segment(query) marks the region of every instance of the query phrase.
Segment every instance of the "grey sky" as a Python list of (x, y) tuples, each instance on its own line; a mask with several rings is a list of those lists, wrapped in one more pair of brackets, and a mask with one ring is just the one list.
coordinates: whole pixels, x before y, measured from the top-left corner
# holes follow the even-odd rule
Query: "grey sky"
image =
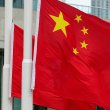
[(66, 4), (67, 3), (75, 4), (82, 5), (90, 6), (91, 2), (91, 0), (66, 0)]

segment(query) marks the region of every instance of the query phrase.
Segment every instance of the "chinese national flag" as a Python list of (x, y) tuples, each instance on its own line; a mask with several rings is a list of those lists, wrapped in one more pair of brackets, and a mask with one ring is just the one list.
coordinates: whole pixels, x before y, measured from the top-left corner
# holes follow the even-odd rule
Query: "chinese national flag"
[[(11, 52), (12, 54), (11, 59), (12, 57), (11, 65), (12, 63), (11, 71), (12, 77), (11, 81), (12, 79), (11, 95), (12, 97), (21, 98), (21, 86), (22, 72), (22, 68), (23, 52), (23, 39), (24, 41), (23, 32), (24, 34), (23, 29), (16, 25), (14, 25), (12, 40), (12, 47)], [(54, 108), (58, 110), (68, 110), (66, 109), (73, 110), (74, 107), (74, 110), (84, 109), (82, 110), (95, 110), (95, 105), (84, 102), (75, 101), (69, 100), (64, 99), (59, 96), (55, 95), (52, 91), (48, 96), (47, 91), (45, 91), (44, 89), (43, 94), (38, 93), (37, 95), (38, 97), (36, 98), (40, 98), (36, 103), (36, 101), (35, 99), (33, 103), (38, 105), (42, 105), (48, 107)], [(51, 79), (44, 80), (47, 82), (42, 82), (47, 84), (42, 87), (48, 87), (50, 86), (49, 82), (51, 82), (48, 80), (53, 80), (52, 77), (48, 77)], [(32, 39), (32, 45), (33, 43), (32, 47), (34, 47), (34, 35)]]
[(40, 22), (39, 25), (38, 42), (37, 53), (36, 62), (36, 78), (34, 94), (34, 102), (36, 103), (40, 100), (42, 103), (43, 99), (38, 97), (49, 96), (53, 95), (51, 93), (64, 99), (78, 101), (82, 101), (95, 104), (106, 108), (110, 106), (110, 23), (102, 20), (94, 16), (87, 14), (61, 2), (56, 0), (41, 0)]

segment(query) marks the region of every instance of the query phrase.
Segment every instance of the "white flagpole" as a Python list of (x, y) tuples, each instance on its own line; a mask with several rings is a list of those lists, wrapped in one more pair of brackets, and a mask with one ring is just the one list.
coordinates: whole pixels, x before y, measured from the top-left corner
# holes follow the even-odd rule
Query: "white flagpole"
[(4, 45), (4, 61), (3, 72), (2, 87), (2, 110), (12, 110), (12, 99), (9, 99), (9, 80), (10, 66), (10, 43), (11, 35), (12, 21), (12, 2), (14, 1), (10, 0), (5, 0), (5, 32), (4, 36), (5, 34)]
[(24, 0), (24, 52), (22, 66), (22, 107), (21, 105), (22, 110), (33, 110), (33, 97), (31, 89), (31, 78), (32, 74), (31, 76), (32, 72), (32, 31), (31, 33), (32, 25), (32, 1), (34, 0)]
[(12, 74), (13, 60), (13, 53), (14, 39), (14, 24), (12, 24), (11, 36), (11, 40), (10, 51), (10, 71), (9, 84), (9, 98), (13, 97), (11, 96), (12, 90)]
[(35, 36), (34, 49), (33, 63), (32, 73), (32, 77), (31, 88), (33, 91), (35, 87), (35, 81), (36, 73), (35, 69), (36, 71), (35, 66), (36, 62), (37, 48), (37, 41), (38, 37), (39, 25), (40, 14), (41, 0), (38, 0), (37, 3), (37, 8), (36, 21), (36, 27)]

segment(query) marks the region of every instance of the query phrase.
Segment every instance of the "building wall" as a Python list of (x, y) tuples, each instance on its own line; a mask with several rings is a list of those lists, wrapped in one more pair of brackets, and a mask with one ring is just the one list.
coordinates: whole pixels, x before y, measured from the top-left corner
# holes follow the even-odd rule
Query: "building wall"
[(110, 0), (91, 0), (92, 9), (91, 13), (94, 15), (95, 15), (104, 19), (110, 20)]
[[(24, 12), (24, 10), (22, 9), (18, 9), (14, 8), (13, 11), (13, 23), (17, 24), (18, 25), (23, 28), (24, 22), (23, 23), (24, 20), (24, 16), (23, 18)], [(0, 7), (0, 48), (4, 48), (4, 27), (5, 29), (4, 24), (5, 17), (4, 14), (4, 8), (2, 7)], [(35, 29), (36, 25), (35, 27), (36, 23), (36, 11), (33, 11), (33, 21), (32, 25), (33, 29), (32, 27), (32, 33), (34, 34), (35, 33)]]

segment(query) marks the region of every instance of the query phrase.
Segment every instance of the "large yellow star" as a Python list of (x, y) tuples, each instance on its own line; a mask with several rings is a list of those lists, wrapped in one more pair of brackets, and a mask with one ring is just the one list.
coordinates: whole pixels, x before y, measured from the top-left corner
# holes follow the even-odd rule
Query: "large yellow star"
[(82, 22), (81, 14), (80, 16), (78, 15), (75, 16), (77, 17), (73, 20), (75, 20), (79, 23), (81, 20)]
[(77, 49), (78, 48), (73, 48), (73, 53), (76, 55), (79, 53)]
[(58, 17), (56, 16), (50, 15), (50, 17), (54, 20), (56, 24), (54, 28), (53, 32), (60, 30), (62, 30), (62, 31), (67, 38), (66, 27), (67, 26), (70, 24), (65, 20), (64, 19), (62, 12), (61, 11)]
[(85, 48), (86, 49), (88, 45), (84, 40), (82, 43), (81, 41), (81, 45), (82, 47), (80, 48)]
[(83, 28), (81, 31), (82, 31), (84, 35), (87, 34), (88, 34), (88, 29), (84, 27)]

